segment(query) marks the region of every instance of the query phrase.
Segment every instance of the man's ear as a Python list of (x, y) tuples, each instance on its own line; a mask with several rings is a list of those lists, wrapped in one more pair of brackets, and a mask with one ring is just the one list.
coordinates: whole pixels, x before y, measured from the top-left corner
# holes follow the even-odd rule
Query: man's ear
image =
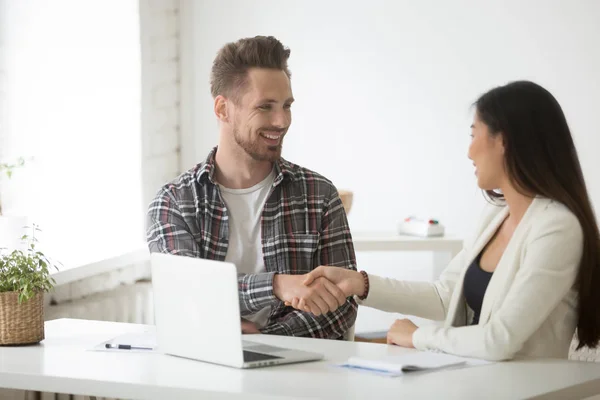
[(214, 112), (218, 119), (222, 122), (228, 122), (228, 103), (227, 99), (223, 96), (222, 95), (218, 95), (214, 100)]

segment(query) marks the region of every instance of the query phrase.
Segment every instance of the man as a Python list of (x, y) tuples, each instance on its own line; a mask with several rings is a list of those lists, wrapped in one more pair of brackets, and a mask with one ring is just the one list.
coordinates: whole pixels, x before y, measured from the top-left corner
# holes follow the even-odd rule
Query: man
[[(274, 37), (254, 37), (227, 44), (216, 54), (211, 73), (211, 90), (214, 101), (214, 112), (219, 122), (220, 133), (218, 146), (211, 151), (206, 160), (163, 187), (148, 208), (147, 238), (150, 251), (228, 261), (237, 265), (242, 328), (246, 332), (339, 339), (354, 325), (357, 311), (356, 302), (324, 278), (309, 287), (303, 285), (304, 275), (322, 264), (356, 270), (355, 255), (346, 215), (336, 189), (330, 181), (316, 173), (281, 159), (282, 142), (291, 122), (292, 91), (287, 63), (290, 52)], [(312, 313), (296, 310), (284, 304), (302, 296), (308, 299)]]

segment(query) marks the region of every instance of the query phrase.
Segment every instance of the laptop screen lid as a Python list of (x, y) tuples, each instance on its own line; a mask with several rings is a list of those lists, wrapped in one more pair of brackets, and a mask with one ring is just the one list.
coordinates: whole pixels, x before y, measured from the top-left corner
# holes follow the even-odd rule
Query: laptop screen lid
[(150, 253), (158, 350), (163, 353), (215, 363), (238, 367), (244, 364), (243, 356), (236, 266), (230, 263), (161, 253)]

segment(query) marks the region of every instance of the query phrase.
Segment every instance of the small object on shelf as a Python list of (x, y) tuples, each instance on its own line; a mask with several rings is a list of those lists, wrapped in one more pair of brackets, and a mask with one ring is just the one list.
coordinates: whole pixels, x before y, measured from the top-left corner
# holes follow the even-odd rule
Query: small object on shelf
[(444, 227), (438, 220), (430, 218), (423, 219), (412, 216), (405, 219), (398, 224), (398, 233), (402, 235), (407, 235), (423, 237), (444, 236)]

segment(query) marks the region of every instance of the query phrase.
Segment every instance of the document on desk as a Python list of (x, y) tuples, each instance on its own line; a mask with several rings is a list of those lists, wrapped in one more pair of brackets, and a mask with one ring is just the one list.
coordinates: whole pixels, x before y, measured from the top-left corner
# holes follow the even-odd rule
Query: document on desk
[(107, 341), (102, 342), (94, 346), (91, 350), (99, 351), (124, 352), (152, 352), (157, 350), (156, 334), (154, 329), (149, 329), (145, 331), (137, 333), (128, 333), (116, 336)]
[(350, 357), (346, 363), (336, 365), (339, 367), (384, 376), (394, 377), (416, 372), (431, 372), (444, 369), (475, 366), (488, 364), (491, 362), (476, 359), (459, 357), (442, 353), (422, 351), (399, 356), (393, 356), (377, 359), (370, 359), (355, 357)]

